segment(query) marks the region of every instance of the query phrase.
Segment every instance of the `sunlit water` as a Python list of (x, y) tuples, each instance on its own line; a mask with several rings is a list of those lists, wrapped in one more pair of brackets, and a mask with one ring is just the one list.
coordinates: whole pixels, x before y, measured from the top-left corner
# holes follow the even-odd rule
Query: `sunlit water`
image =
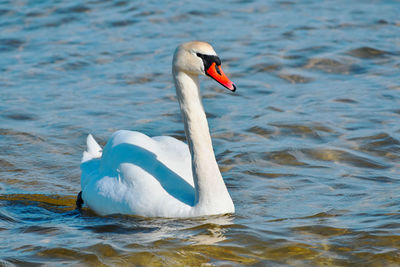
[[(111, 265), (199, 265), (203, 263), (234, 265), (395, 266), (400, 264), (400, 4), (396, 1), (175, 1), (168, 4), (157, 1), (92, 1), (82, 4), (78, 1), (17, 1), (1, 1), (0, 11), (0, 265), (76, 264)], [(183, 140), (184, 133), (170, 70), (173, 51), (180, 42), (197, 39), (211, 42), (223, 61), (224, 70), (238, 86), (237, 93), (232, 93), (206, 78), (202, 79), (203, 95), (218, 163), (236, 206), (236, 215), (189, 219), (160, 219), (123, 216), (100, 217), (87, 210), (75, 211), (75, 198), (80, 189), (80, 158), (89, 132), (103, 145), (116, 129), (138, 130), (150, 135), (171, 135)]]

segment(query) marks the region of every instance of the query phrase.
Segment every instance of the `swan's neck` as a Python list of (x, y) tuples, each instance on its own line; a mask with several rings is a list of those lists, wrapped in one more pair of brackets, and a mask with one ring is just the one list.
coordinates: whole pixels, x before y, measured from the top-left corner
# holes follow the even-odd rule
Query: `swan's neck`
[(200, 97), (198, 77), (189, 75), (183, 72), (174, 72), (174, 77), (178, 99), (183, 117), (186, 136), (192, 159), (192, 168), (196, 194), (196, 208), (203, 209), (224, 209), (226, 212), (227, 206), (231, 205), (233, 209), (233, 204), (218, 167), (215, 157), (208, 125), (207, 120)]

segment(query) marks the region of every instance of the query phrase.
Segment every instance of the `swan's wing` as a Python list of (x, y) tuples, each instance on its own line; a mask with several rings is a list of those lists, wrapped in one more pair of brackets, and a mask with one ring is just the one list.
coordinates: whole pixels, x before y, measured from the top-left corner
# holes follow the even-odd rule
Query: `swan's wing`
[[(157, 215), (164, 213), (157, 208), (170, 206), (164, 210), (176, 211), (180, 210), (183, 212), (193, 205), (195, 196), (191, 168), (191, 163), (189, 150), (186, 144), (172, 137), (161, 137), (151, 138), (139, 132), (123, 131), (117, 131), (111, 138), (105, 147), (101, 159), (93, 158), (82, 163), (82, 176), (81, 181), (84, 201), (99, 214), (122, 213)], [(87, 153), (92, 150), (88, 149)]]
[(188, 145), (185, 143), (175, 138), (168, 136), (158, 136), (153, 138), (158, 144), (160, 148), (160, 152), (158, 156), (159, 160), (165, 163), (172, 170), (187, 181), (190, 185), (194, 187), (193, 177), (191, 164), (191, 157)]

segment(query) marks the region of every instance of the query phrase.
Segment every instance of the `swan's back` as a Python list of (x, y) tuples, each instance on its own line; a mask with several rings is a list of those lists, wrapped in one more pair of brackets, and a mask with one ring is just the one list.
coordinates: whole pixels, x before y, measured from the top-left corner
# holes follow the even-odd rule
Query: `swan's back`
[[(83, 200), (96, 212), (102, 214), (122, 213), (127, 214), (139, 214), (147, 216), (168, 216), (169, 211), (174, 213), (170, 215), (188, 212), (194, 204), (195, 194), (191, 166), (190, 152), (186, 144), (172, 137), (163, 136), (151, 138), (139, 132), (121, 130), (114, 133), (101, 154), (91, 158), (86, 154), (81, 165), (82, 173), (81, 183)], [(88, 136), (88, 153), (93, 152), (93, 143)]]

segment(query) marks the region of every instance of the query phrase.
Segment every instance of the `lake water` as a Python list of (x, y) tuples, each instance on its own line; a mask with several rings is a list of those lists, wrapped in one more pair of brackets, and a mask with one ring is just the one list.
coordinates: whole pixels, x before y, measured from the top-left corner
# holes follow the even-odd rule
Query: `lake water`
[[(0, 265), (107, 265), (178, 266), (183, 265), (332, 266), (400, 266), (400, 1), (174, 1), (167, 3), (156, 1), (46, 1), (15, 1), (0, 2)], [(202, 90), (217, 160), (236, 207), (236, 214), (192, 219), (162, 219), (127, 216), (100, 217), (86, 209), (80, 212), (75, 209), (75, 198), (80, 189), (80, 162), (87, 134), (91, 132), (103, 146), (116, 129), (139, 130), (149, 135), (171, 135), (184, 140), (184, 132), (171, 74), (172, 53), (179, 43), (197, 39), (212, 43), (223, 62), (224, 71), (237, 84), (238, 92), (232, 93), (207, 78), (202, 79)]]

